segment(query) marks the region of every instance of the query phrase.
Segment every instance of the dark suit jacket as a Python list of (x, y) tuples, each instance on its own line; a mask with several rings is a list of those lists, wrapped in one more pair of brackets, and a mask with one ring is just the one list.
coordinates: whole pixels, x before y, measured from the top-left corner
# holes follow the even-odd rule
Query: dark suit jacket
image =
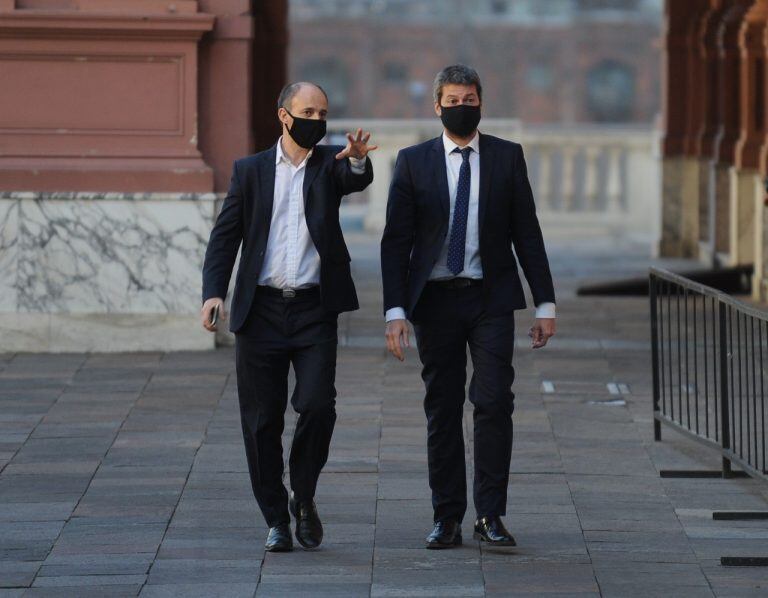
[[(213, 297), (225, 297), (239, 246), (242, 241), (242, 250), (231, 307), (230, 330), (235, 333), (242, 327), (248, 315), (263, 263), (271, 221), (276, 170), (276, 145), (267, 150), (235, 161), (229, 190), (210, 237), (203, 268), (203, 301)], [(342, 148), (338, 146), (324, 146), (318, 145), (307, 163), (303, 186), (305, 217), (310, 235), (319, 254), (321, 263), (320, 284), (323, 304), (328, 311), (337, 313), (356, 310), (359, 306), (350, 271), (350, 258), (339, 223), (339, 207), (342, 196), (365, 189), (374, 178), (370, 160), (366, 160), (365, 172), (359, 176), (353, 173), (348, 159), (336, 160), (335, 156)]]
[[(552, 280), (521, 145), (488, 135), (480, 134), (479, 227), (480, 254), (483, 271), (483, 295), (487, 312), (493, 316), (526, 307), (524, 293), (517, 267), (516, 254), (531, 289), (535, 304), (555, 301)], [(410, 318), (439, 255), (449, 230), (450, 201), (442, 136), (399, 151), (388, 197), (386, 225), (381, 244), (381, 258), (384, 292), (384, 309), (401, 306)]]

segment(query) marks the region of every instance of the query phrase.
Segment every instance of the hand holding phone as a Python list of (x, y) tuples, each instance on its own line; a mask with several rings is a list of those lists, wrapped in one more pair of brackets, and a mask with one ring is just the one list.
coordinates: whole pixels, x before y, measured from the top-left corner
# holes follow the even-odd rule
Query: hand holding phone
[(223, 311), (223, 300), (220, 298), (208, 298), (202, 307), (201, 312), (201, 325), (207, 330), (215, 333), (217, 324), (225, 315)]

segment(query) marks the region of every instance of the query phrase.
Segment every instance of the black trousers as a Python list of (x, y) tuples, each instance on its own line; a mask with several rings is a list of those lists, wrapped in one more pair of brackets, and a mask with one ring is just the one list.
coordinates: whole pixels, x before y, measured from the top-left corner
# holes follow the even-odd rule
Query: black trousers
[(427, 419), (429, 482), (431, 487), (435, 521), (450, 519), (462, 520), (467, 508), (465, 454), (463, 431), (463, 415), (468, 345), (474, 370), (469, 389), (469, 398), (474, 407), (474, 503), (478, 517), (505, 515), (513, 432), (512, 419), (514, 395), (511, 389), (514, 378), (512, 362), (514, 342), (514, 312), (499, 316), (490, 316), (484, 312), (481, 287), (449, 289), (428, 283), (413, 314), (413, 320), (426, 390), (424, 406)]
[(288, 510), (288, 493), (283, 483), (284, 465), (281, 437), (284, 429), (284, 416), (287, 405), (289, 366), (293, 365), (296, 382), (290, 403), (299, 415), (295, 429), (289, 459), (290, 485), (298, 500), (311, 500), (314, 496), (319, 475), (327, 459), (336, 416), (335, 405), (335, 376), (337, 345), (337, 314), (325, 312), (318, 291), (291, 298), (285, 298), (260, 289), (257, 293), (244, 328), (236, 335), (236, 367), (242, 428), (251, 482), (254, 495), (269, 527), (290, 521)]

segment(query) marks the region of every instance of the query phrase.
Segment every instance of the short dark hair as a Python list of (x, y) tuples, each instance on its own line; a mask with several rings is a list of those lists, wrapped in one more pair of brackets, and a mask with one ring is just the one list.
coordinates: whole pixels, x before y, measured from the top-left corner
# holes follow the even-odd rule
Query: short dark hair
[(436, 75), (433, 86), (433, 95), (434, 101), (439, 103), (441, 100), (443, 86), (447, 84), (470, 85), (474, 85), (477, 91), (478, 99), (482, 100), (482, 88), (479, 76), (477, 72), (474, 68), (461, 64), (456, 64), (444, 68)]
[(278, 109), (282, 107), (288, 109), (293, 98), (303, 86), (308, 85), (314, 86), (321, 91), (327, 100), (328, 96), (324, 89), (318, 84), (310, 82), (294, 82), (286, 85), (281, 91), (278, 97), (277, 104)]

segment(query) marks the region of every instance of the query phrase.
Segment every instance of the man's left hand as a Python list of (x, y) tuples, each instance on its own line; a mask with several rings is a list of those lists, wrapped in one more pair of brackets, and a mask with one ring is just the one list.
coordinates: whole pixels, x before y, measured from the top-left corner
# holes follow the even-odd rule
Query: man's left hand
[(363, 134), (362, 129), (358, 128), (355, 136), (347, 132), (347, 144), (345, 148), (334, 157), (338, 160), (350, 157), (358, 159), (362, 159), (366, 157), (368, 153), (378, 148), (378, 145), (367, 145), (371, 135), (370, 131)]
[(545, 346), (550, 338), (555, 335), (555, 318), (537, 318), (529, 331), (529, 336), (532, 340), (532, 348), (535, 349), (540, 348)]

